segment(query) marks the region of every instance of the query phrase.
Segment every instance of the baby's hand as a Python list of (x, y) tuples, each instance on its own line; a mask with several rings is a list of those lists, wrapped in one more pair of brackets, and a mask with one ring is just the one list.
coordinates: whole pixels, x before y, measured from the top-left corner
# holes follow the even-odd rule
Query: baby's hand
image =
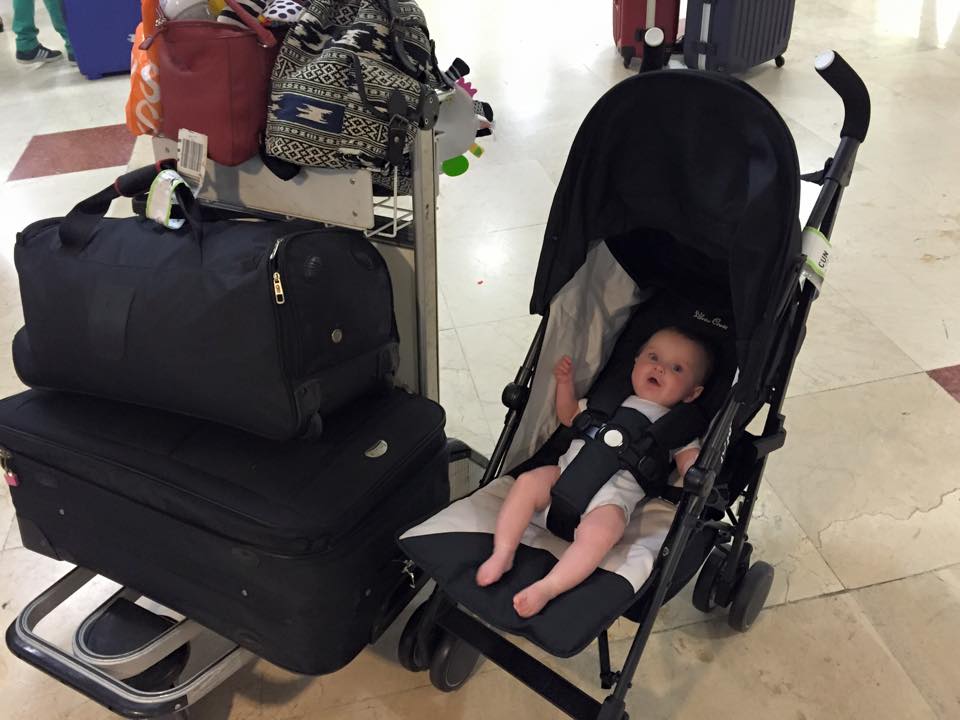
[(572, 360), (569, 356), (563, 355), (558, 361), (554, 368), (554, 374), (558, 383), (572, 383), (573, 377), (573, 365)]

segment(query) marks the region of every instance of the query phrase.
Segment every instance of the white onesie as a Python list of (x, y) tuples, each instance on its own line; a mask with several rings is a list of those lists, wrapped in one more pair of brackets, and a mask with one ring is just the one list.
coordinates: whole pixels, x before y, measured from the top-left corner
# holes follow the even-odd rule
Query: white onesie
[[(622, 508), (627, 523), (630, 519), (633, 511), (644, 496), (644, 492), (632, 474), (626, 470), (619, 470), (594, 495), (584, 512), (584, 516), (595, 508), (605, 505), (615, 505)], [(627, 407), (637, 410), (647, 417), (651, 423), (656, 422), (671, 409), (631, 394), (621, 403), (621, 407)], [(560, 457), (558, 464), (562, 473), (585, 445), (585, 441), (579, 438), (573, 440), (565, 454)], [(549, 504), (546, 509), (534, 515), (532, 523), (546, 529), (546, 519), (550, 509)], [(684, 447), (673, 450), (670, 454), (671, 461), (678, 452), (693, 448), (700, 449), (700, 441), (696, 439)], [(582, 413), (587, 407), (587, 399), (580, 399), (579, 408)], [(600, 426), (593, 426), (587, 432), (592, 438)]]

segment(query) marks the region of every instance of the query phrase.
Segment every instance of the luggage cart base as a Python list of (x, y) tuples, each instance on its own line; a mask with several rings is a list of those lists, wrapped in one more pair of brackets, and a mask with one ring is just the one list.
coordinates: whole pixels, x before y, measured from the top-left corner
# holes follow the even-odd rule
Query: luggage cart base
[[(184, 680), (177, 679), (186, 663), (189, 643), (202, 635), (217, 636), (189, 619), (175, 622), (140, 607), (131, 613), (130, 607), (140, 594), (126, 588), (119, 591), (84, 621), (76, 631), (72, 653), (65, 651), (39, 636), (35, 631), (38, 624), (98, 575), (79, 566), (67, 574), (29, 604), (8, 628), (5, 641), (13, 654), (121, 716), (135, 718), (154, 718), (179, 715), (256, 658), (249, 651), (233, 645), (218, 658)], [(122, 617), (126, 620), (112, 623), (112, 630), (124, 626), (126, 638), (111, 633), (109, 641), (113, 647), (105, 650), (96, 633), (97, 624)]]

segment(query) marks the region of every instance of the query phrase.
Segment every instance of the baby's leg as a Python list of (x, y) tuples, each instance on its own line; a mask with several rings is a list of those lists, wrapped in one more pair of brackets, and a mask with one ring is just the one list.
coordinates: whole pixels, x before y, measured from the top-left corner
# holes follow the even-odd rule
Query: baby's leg
[(502, 575), (512, 567), (515, 551), (525, 530), (535, 513), (546, 508), (550, 501), (550, 491), (559, 478), (560, 470), (558, 466), (544, 466), (527, 471), (519, 476), (505, 499), (498, 516), (494, 539), (494, 549), (489, 559), (482, 564), (478, 570), (476, 577), (477, 585), (486, 586), (498, 581)]
[(575, 532), (574, 542), (570, 545), (547, 576), (518, 593), (513, 600), (514, 608), (521, 617), (530, 617), (536, 614), (551, 600), (560, 594), (576, 586), (590, 576), (624, 533), (626, 522), (623, 509), (618, 505), (603, 505), (590, 511), (581, 521)]

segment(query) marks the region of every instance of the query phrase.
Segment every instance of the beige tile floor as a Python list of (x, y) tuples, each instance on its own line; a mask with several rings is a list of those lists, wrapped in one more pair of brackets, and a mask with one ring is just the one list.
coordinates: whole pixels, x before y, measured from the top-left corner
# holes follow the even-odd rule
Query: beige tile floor
[[(752, 532), (758, 555), (777, 566), (777, 579), (764, 614), (749, 634), (733, 635), (721, 617), (704, 617), (689, 605), (689, 588), (662, 612), (631, 694), (630, 713), (635, 718), (699, 718), (722, 711), (739, 718), (810, 720), (817, 718), (960, 718), (960, 472), (960, 405), (923, 372), (960, 363), (960, 134), (960, 2), (953, 0), (799, 0), (787, 67), (755, 69), (746, 78), (778, 107), (794, 133), (805, 170), (817, 168), (838, 141), (840, 102), (812, 70), (812, 57), (826, 46), (839, 50), (863, 76), (873, 97), (873, 122), (835, 231), (835, 258), (822, 299), (815, 307), (786, 408), (789, 444), (771, 459)], [(471, 79), (498, 112), (498, 133), (465, 177), (442, 182), (439, 256), (442, 393), (452, 433), (489, 452), (502, 419), (498, 393), (519, 365), (536, 321), (525, 314), (543, 226), (570, 142), (588, 108), (610, 85), (627, 76), (611, 47), (607, 3), (531, 2), (424, 3), (442, 60), (461, 54), (474, 68)], [(260, 661), (196, 708), (197, 719), (378, 720), (409, 718), (557, 718), (559, 713), (487, 662), (458, 694), (436, 693), (424, 674), (407, 674), (394, 660), (400, 624), (340, 673), (321, 678), (299, 678)], [(0, 36), (0, 177), (6, 178), (31, 135), (121, 122), (126, 79), (86, 81), (67, 65), (25, 69), (13, 64), (9, 0), (0, 0), (8, 32)], [(72, 202), (109, 183), (113, 169), (0, 184), (0, 336), (9, 338), (21, 321), (11, 247), (15, 231), (36, 218), (63, 213)], [(103, 719), (110, 714), (0, 651), (0, 718)], [(0, 623), (7, 624), (33, 595), (68, 569), (22, 549), (8, 495), (0, 490)], [(593, 647), (576, 660), (549, 662), (601, 698), (595, 679), (596, 651)], [(613, 630), (614, 658), (624, 657), (634, 626), (622, 619)], [(0, 393), (19, 389), (6, 348), (0, 352)], [(43, 40), (55, 44), (42, 10)]]

